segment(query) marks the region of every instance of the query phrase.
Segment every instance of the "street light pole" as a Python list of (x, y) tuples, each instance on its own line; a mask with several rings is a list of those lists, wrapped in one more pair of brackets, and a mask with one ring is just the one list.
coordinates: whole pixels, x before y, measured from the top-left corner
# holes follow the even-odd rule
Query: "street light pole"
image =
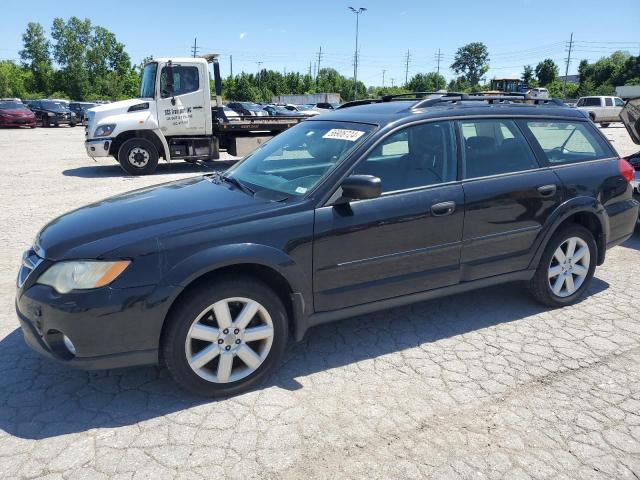
[(359, 21), (359, 15), (368, 9), (361, 7), (357, 9), (352, 7), (348, 7), (352, 12), (356, 14), (356, 35), (355, 46), (354, 69), (354, 100), (358, 99), (357, 98), (357, 81), (358, 59), (358, 43)]

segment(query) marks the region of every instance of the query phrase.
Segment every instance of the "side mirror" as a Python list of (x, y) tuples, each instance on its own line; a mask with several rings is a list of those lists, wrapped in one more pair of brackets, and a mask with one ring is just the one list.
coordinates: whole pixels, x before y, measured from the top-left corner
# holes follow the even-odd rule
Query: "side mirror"
[(344, 201), (370, 199), (375, 198), (380, 196), (382, 191), (382, 186), (380, 178), (370, 175), (351, 175), (345, 179), (341, 185), (342, 191), (342, 198)]

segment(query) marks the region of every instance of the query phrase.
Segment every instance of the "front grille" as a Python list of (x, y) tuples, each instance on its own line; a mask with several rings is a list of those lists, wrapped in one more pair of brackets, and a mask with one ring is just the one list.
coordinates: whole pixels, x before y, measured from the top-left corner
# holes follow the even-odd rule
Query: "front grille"
[(30, 275), (43, 260), (42, 258), (37, 255), (33, 249), (31, 249), (24, 252), (22, 259), (22, 264), (19, 271), (18, 276), (17, 282), (18, 288), (22, 287)]

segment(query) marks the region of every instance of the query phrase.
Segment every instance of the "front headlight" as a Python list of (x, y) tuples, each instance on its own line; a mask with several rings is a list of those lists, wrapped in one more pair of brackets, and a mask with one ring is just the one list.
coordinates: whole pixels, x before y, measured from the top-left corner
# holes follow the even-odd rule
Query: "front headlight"
[(64, 294), (76, 289), (89, 289), (98, 288), (107, 285), (116, 279), (128, 266), (131, 262), (127, 260), (120, 261), (63, 261), (55, 264), (50, 267), (38, 278), (37, 283), (47, 285), (53, 288), (59, 293)]
[(94, 133), (94, 137), (103, 137), (111, 135), (111, 134), (114, 130), (116, 125), (114, 124), (105, 124), (107, 125), (102, 125), (97, 127)]

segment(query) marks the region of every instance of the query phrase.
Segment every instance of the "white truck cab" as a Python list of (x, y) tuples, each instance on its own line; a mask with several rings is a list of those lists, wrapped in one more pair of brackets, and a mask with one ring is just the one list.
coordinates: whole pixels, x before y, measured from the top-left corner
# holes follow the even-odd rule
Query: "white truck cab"
[[(249, 153), (241, 150), (252, 150), (261, 142), (304, 119), (288, 117), (286, 121), (275, 119), (235, 121), (231, 124), (225, 116), (220, 97), (221, 85), (217, 55), (210, 55), (204, 58), (161, 58), (153, 60), (144, 66), (138, 98), (101, 105), (88, 110), (85, 146), (87, 152), (92, 158), (114, 156), (126, 172), (136, 175), (148, 174), (155, 171), (160, 157), (168, 161), (178, 159), (193, 162), (214, 160), (218, 158), (221, 143), (234, 155)], [(209, 62), (213, 63), (216, 94), (214, 105), (212, 105), (208, 66)]]

